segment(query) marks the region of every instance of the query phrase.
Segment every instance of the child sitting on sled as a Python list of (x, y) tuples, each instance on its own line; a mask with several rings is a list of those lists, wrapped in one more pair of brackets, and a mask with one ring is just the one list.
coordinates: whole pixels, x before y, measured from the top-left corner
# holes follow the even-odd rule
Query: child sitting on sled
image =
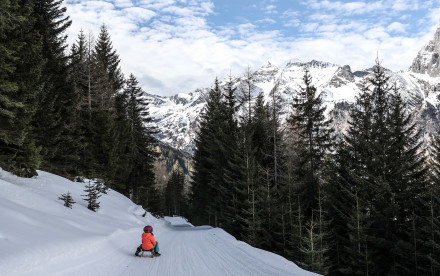
[(152, 226), (148, 225), (144, 227), (144, 232), (142, 235), (142, 244), (138, 247), (136, 253), (134, 254), (138, 257), (141, 250), (146, 251), (151, 251), (153, 257), (156, 256), (160, 256), (158, 243), (155, 239), (153, 234), (153, 230)]

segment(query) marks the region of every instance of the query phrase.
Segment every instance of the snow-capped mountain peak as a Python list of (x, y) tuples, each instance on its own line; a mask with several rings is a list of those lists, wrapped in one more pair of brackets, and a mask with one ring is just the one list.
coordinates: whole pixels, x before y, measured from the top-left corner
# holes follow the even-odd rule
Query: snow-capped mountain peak
[[(348, 64), (342, 66), (328, 62), (313, 60), (306, 62), (295, 59), (290, 61), (284, 66), (279, 67), (268, 61), (251, 74), (253, 85), (252, 95), (255, 96), (262, 91), (266, 101), (271, 101), (271, 93), (277, 86), (277, 91), (284, 102), (280, 117), (283, 122), (289, 115), (292, 98), (304, 85), (303, 78), (306, 69), (311, 73), (312, 83), (322, 95), (327, 108), (327, 115), (333, 117), (336, 131), (343, 132), (347, 125), (348, 109), (355, 101), (355, 96), (360, 92), (360, 83), (372, 73), (372, 68), (353, 72)], [(386, 69), (386, 73), (401, 87), (400, 92), (414, 118), (427, 140), (437, 130), (438, 122), (438, 113), (440, 106), (440, 25), (435, 34), (434, 39), (421, 49), (409, 70), (396, 72)], [(150, 106), (151, 112), (159, 129), (163, 132), (157, 137), (163, 142), (177, 149), (193, 153), (198, 126), (199, 116), (202, 111), (210, 88), (200, 88), (188, 94), (179, 94), (170, 98), (150, 95), (153, 100)], [(248, 78), (244, 75), (231, 78), (238, 90), (247, 85), (242, 85)], [(230, 79), (229, 77), (220, 82), (221, 89), (225, 87)]]
[(430, 75), (428, 76), (435, 77), (440, 77), (440, 24), (435, 33), (433, 41), (432, 40), (420, 50), (417, 56), (414, 60), (409, 70), (415, 73), (419, 73), (423, 74), (426, 73)]

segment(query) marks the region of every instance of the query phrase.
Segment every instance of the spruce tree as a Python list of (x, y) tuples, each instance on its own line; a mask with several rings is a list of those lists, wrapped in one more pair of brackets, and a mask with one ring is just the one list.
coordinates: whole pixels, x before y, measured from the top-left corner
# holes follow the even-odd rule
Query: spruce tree
[(209, 93), (206, 105), (202, 115), (198, 135), (196, 139), (196, 149), (194, 155), (194, 160), (192, 188), (192, 213), (195, 224), (208, 224), (217, 227), (221, 223), (227, 202), (223, 202), (227, 193), (231, 193), (231, 189), (223, 189), (225, 184), (225, 170), (227, 166), (227, 162), (224, 155), (226, 145), (223, 140), (226, 136), (228, 124), (228, 113), (224, 97), (219, 86), (217, 78), (214, 86)]
[[(336, 222), (347, 225), (346, 229), (333, 224), (340, 261), (339, 274), (351, 275), (356, 271), (372, 274), (383, 274), (397, 275), (410, 274), (415, 275), (421, 272), (420, 260), (422, 252), (420, 245), (423, 239), (417, 229), (423, 225), (422, 214), (426, 212), (425, 202), (423, 194), (426, 189), (426, 172), (422, 151), (420, 147), (419, 134), (411, 120), (411, 116), (406, 114), (405, 107), (396, 86), (392, 84), (384, 68), (377, 61), (370, 76), (362, 85), (361, 94), (357, 97), (355, 106), (350, 115), (349, 128), (344, 138), (345, 142), (338, 152), (339, 159), (336, 179), (331, 194), (334, 208), (332, 212)], [(331, 274), (337, 273), (333, 270)]]
[(123, 88), (124, 81), (124, 77), (119, 66), (120, 60), (119, 56), (113, 48), (112, 42), (106, 26), (103, 24), (100, 31), (95, 47), (95, 51), (97, 58), (103, 65), (107, 73), (112, 86), (112, 91), (116, 92)]
[(138, 195), (137, 188), (142, 187), (149, 189), (155, 185), (155, 178), (153, 169), (154, 161), (157, 157), (155, 150), (156, 141), (153, 136), (157, 130), (149, 125), (152, 119), (149, 115), (148, 106), (144, 93), (138, 85), (138, 82), (134, 76), (130, 75), (123, 93), (126, 100), (126, 109), (128, 128), (128, 163), (131, 167), (127, 182), (129, 185), (129, 195), (133, 198)]
[(16, 70), (16, 64), (19, 58), (17, 53), (22, 46), (23, 48), (23, 42), (14, 37), (14, 30), (20, 27), (20, 23), (24, 20), (19, 16), (19, 11), (20, 7), (17, 1), (2, 1), (0, 4), (0, 55), (2, 57), (0, 60), (0, 131), (0, 144), (1, 148), (0, 161), (1, 166), (5, 168), (8, 160), (12, 154), (7, 152), (8, 145), (12, 144), (15, 139), (23, 141), (23, 134), (15, 133), (13, 126), (17, 111), (23, 103), (13, 97), (18, 90), (18, 85), (13, 76)]
[(186, 194), (185, 196), (184, 190), (185, 178), (183, 172), (179, 170), (174, 170), (172, 173), (165, 190), (165, 204), (166, 208), (165, 211), (168, 216), (177, 215), (183, 215), (186, 203), (185, 200)]
[(85, 187), (84, 191), (88, 194), (84, 195), (81, 196), (83, 196), (85, 201), (88, 203), (87, 208), (95, 212), (100, 208), (100, 202), (98, 202), (98, 198), (101, 196), (100, 193), (95, 184), (90, 181), (89, 182)]
[(264, 96), (261, 92), (257, 97), (252, 112), (252, 116), (250, 124), (241, 128), (247, 128), (248, 137), (245, 142), (250, 145), (245, 145), (244, 148), (248, 147), (248, 152), (246, 162), (246, 177), (248, 185), (249, 201), (249, 226), (247, 242), (253, 246), (263, 248), (267, 248), (271, 241), (261, 241), (260, 237), (264, 236), (266, 223), (264, 223), (265, 215), (267, 194), (266, 183), (266, 171), (265, 169), (268, 164), (267, 160), (270, 147), (268, 143), (270, 134), (269, 131), (269, 112), (264, 103)]
[(224, 170), (224, 177), (222, 185), (219, 186), (218, 192), (222, 197), (221, 201), (224, 206), (224, 208), (220, 222), (225, 229), (237, 238), (244, 240), (248, 237), (248, 232), (250, 220), (249, 205), (248, 188), (246, 176), (246, 167), (241, 150), (238, 122), (236, 120), (236, 89), (233, 84), (232, 78), (230, 78), (226, 85), (226, 89), (223, 91), (225, 100), (222, 106), (225, 117), (220, 129), (218, 137), (220, 137), (220, 148), (223, 152), (225, 165)]
[(215, 137), (218, 130), (218, 118), (219, 114), (218, 111), (221, 104), (222, 96), (216, 79), (215, 87), (210, 90), (206, 104), (202, 114), (198, 133), (195, 141), (196, 147), (193, 159), (194, 164), (193, 167), (191, 189), (191, 218), (194, 224), (202, 224), (215, 225), (215, 212), (212, 199), (216, 196), (215, 187), (215, 181), (213, 178), (215, 169), (219, 170), (221, 169), (216, 167), (215, 151), (218, 151), (218, 147), (215, 143)]
[[(295, 97), (292, 105), (293, 111), (289, 121), (292, 131), (296, 136), (293, 140), (293, 145), (295, 149), (297, 156), (295, 163), (292, 167), (295, 181), (298, 184), (293, 187), (294, 193), (296, 193), (301, 206), (296, 206), (302, 212), (297, 214), (305, 220), (301, 222), (302, 227), (306, 226), (304, 234), (304, 227), (300, 232), (302, 236), (300, 240), (294, 237), (289, 237), (292, 241), (297, 240), (296, 243), (305, 248), (302, 249), (305, 266), (321, 273), (326, 273), (328, 264), (325, 256), (328, 249), (326, 236), (328, 235), (326, 225), (328, 224), (327, 207), (323, 194), (327, 189), (327, 184), (328, 180), (325, 176), (329, 170), (328, 162), (330, 153), (332, 149), (333, 130), (330, 126), (331, 121), (326, 119), (324, 114), (325, 109), (321, 95), (317, 95), (316, 89), (312, 84), (311, 77), (307, 68), (303, 78), (305, 87), (300, 90)], [(286, 189), (292, 191), (291, 186)], [(292, 203), (292, 198), (287, 200)], [(316, 238), (320, 238), (317, 244)], [(315, 248), (315, 243), (318, 248)], [(316, 263), (309, 263), (312, 261)]]
[(284, 145), (284, 133), (282, 130), (279, 117), (280, 111), (281, 113), (282, 101), (279, 89), (283, 78), (282, 74), (275, 82), (274, 86), (270, 93), (270, 101), (267, 107), (269, 118), (268, 131), (269, 135), (268, 154), (270, 166), (268, 168), (267, 175), (271, 180), (270, 188), (268, 191), (269, 204), (267, 205), (269, 210), (268, 216), (269, 216), (268, 226), (273, 239), (274, 250), (279, 254), (284, 254), (287, 240), (287, 225), (285, 220), (285, 216), (287, 212), (287, 208), (285, 208), (286, 192), (285, 172), (286, 164), (286, 156), (283, 149)]
[(35, 19), (31, 15), (33, 11), (33, 1), (3, 1), (0, 7), (0, 55), (3, 57), (0, 62), (0, 110), (0, 163), (3, 168), (21, 176), (34, 176), (41, 161), (39, 148), (35, 145), (35, 141), (32, 135), (32, 129), (31, 122), (38, 106), (37, 98), (42, 92), (42, 70), (44, 63), (42, 55), (42, 43), (37, 32), (34, 28)]
[(42, 154), (43, 160), (42, 165), (44, 169), (64, 174), (74, 173), (72, 167), (78, 159), (79, 142), (76, 138), (75, 134), (77, 119), (76, 108), (80, 98), (79, 95), (75, 89), (68, 65), (68, 58), (65, 54), (67, 45), (66, 42), (67, 37), (64, 33), (71, 24), (70, 18), (65, 16), (66, 8), (62, 6), (62, 1), (56, 0), (38, 0), (34, 2), (34, 8), (32, 16), (35, 20), (34, 29), (39, 33), (42, 44), (42, 55), (46, 62), (42, 74), (44, 81), (43, 93), (37, 99), (39, 106), (34, 117), (32, 124), (37, 145), (42, 147)]
[(77, 203), (73, 200), (73, 199), (70, 194), (70, 192), (66, 193), (68, 194), (62, 194), (58, 199), (63, 201), (64, 202), (64, 206), (68, 208), (72, 209), (73, 204)]
[(332, 144), (331, 142), (333, 129), (330, 128), (331, 121), (325, 119), (324, 113), (326, 108), (323, 104), (322, 96), (316, 94), (316, 89), (312, 84), (312, 80), (308, 70), (306, 69), (303, 79), (305, 87), (298, 92), (292, 104), (293, 111), (289, 121), (293, 130), (298, 136), (295, 142), (295, 147), (298, 151), (298, 166), (296, 171), (297, 177), (299, 183), (304, 205), (303, 209), (307, 217), (311, 217), (312, 210), (317, 208), (317, 199), (318, 191), (323, 180), (319, 176), (326, 165), (327, 155), (331, 148)]
[(438, 196), (440, 192), (440, 134), (438, 131), (432, 142), (429, 163), (430, 173), (430, 179), (423, 197), (425, 199), (424, 206), (425, 210), (423, 218), (422, 216), (423, 223), (421, 227), (419, 227), (420, 236), (425, 238), (417, 244), (419, 244), (420, 255), (423, 260), (419, 260), (420, 266), (423, 266), (424, 270), (422, 273), (429, 275), (438, 275), (440, 271), (440, 216), (439, 212), (440, 208), (440, 200)]
[(390, 107), (390, 113), (388, 119), (388, 123), (390, 131), (391, 141), (389, 152), (387, 155), (389, 166), (389, 180), (392, 192), (392, 201), (391, 210), (394, 223), (393, 228), (396, 241), (393, 252), (394, 258), (394, 264), (392, 270), (394, 275), (405, 274), (417, 274), (422, 273), (422, 264), (419, 259), (422, 252), (417, 244), (421, 237), (417, 228), (421, 227), (423, 220), (428, 209), (424, 205), (426, 204), (424, 193), (428, 189), (427, 174), (427, 170), (425, 166), (426, 160), (424, 156), (420, 139), (420, 130), (416, 130), (416, 125), (413, 121), (411, 115), (407, 113), (405, 105), (395, 83), (392, 87)]
[(329, 254), (331, 262), (335, 264), (330, 270), (329, 275), (352, 275), (356, 273), (366, 275), (369, 271), (369, 265), (371, 261), (372, 249), (368, 246), (370, 221), (369, 215), (372, 207), (369, 203), (369, 198), (366, 194), (370, 191), (369, 180), (374, 176), (369, 175), (365, 165), (369, 156), (373, 121), (372, 116), (372, 98), (368, 88), (368, 84), (365, 80), (361, 85), (361, 93), (357, 96), (355, 105), (350, 112), (349, 126), (346, 134), (338, 146), (334, 166), (334, 173), (328, 190), (332, 204), (330, 214), (333, 219), (331, 225), (334, 236), (334, 242)]

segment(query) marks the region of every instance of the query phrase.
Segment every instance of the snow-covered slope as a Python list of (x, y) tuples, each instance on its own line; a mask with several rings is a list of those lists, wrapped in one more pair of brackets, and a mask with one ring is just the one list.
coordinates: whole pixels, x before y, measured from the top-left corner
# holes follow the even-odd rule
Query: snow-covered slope
[[(119, 193), (111, 190), (100, 198), (101, 207), (97, 213), (87, 210), (85, 201), (81, 198), (85, 183), (72, 182), (61, 177), (38, 170), (39, 176), (29, 179), (19, 178), (0, 169), (0, 275), (137, 275), (252, 275), (316, 275), (301, 269), (293, 263), (278, 255), (252, 247), (237, 240), (221, 229), (208, 227), (194, 227), (182, 218), (157, 219), (148, 214), (143, 218), (144, 210)], [(134, 257), (135, 248), (141, 243), (140, 237), (143, 227), (147, 224), (153, 225), (156, 238), (159, 242), (162, 255), (156, 259)], [(58, 197), (69, 191), (76, 203), (71, 210), (65, 207)]]

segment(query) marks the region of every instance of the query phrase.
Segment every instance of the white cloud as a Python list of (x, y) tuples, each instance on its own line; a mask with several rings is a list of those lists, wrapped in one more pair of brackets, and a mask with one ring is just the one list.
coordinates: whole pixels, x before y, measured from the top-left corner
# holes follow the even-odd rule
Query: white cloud
[(399, 0), (389, 0), (367, 1), (358, 1), (346, 2), (326, 0), (308, 0), (303, 3), (313, 9), (317, 10), (321, 10), (332, 11), (338, 14), (352, 15), (374, 13), (374, 14), (393, 13), (410, 10), (414, 10), (425, 9), (432, 5), (432, 1)]
[[(417, 6), (411, 1), (395, 1), (387, 0), (366, 2), (360, 1), (345, 2), (309, 0), (306, 6), (311, 8), (307, 14), (293, 9), (287, 10), (277, 17), (265, 17), (253, 24), (246, 20), (244, 24), (219, 26), (213, 27), (206, 19), (216, 11), (212, 0), (98, 0), (93, 1), (69, 0), (65, 2), (73, 23), (69, 31), (69, 43), (74, 42), (81, 28), (87, 32), (91, 29), (97, 36), (100, 26), (105, 23), (109, 30), (114, 46), (121, 58), (121, 66), (125, 75), (133, 73), (147, 92), (163, 95), (170, 95), (182, 92), (189, 92), (196, 88), (211, 85), (216, 76), (220, 78), (226, 77), (230, 72), (234, 75), (241, 75), (248, 65), (255, 69), (268, 59), (280, 65), (285, 61), (296, 58), (307, 61), (313, 59), (328, 61), (342, 65), (349, 64), (353, 70), (363, 69), (372, 65), (378, 51), (384, 62), (384, 66), (395, 70), (407, 68), (421, 47), (432, 38), (435, 28), (439, 23), (440, 9), (431, 9), (432, 5), (423, 4), (429, 10), (428, 15), (413, 25), (429, 26), (422, 32), (408, 36), (408, 25), (398, 17), (391, 19), (384, 14), (392, 8), (394, 2), (401, 9), (421, 9), (422, 3)], [(279, 30), (261, 31), (256, 23), (264, 23), (272, 25), (282, 24), (299, 30), (299, 35), (289, 38)], [(360, 13), (366, 14), (373, 11), (381, 11), (383, 15), (374, 21), (358, 18)], [(277, 1), (265, 1), (262, 8), (271, 5)]]
[(406, 26), (408, 26), (399, 22), (394, 22), (387, 26), (387, 31), (391, 32), (404, 33), (406, 32)]
[(169, 6), (175, 3), (175, 1), (173, 0), (139, 0), (137, 4), (141, 7), (155, 9), (161, 9), (167, 6)]
[(276, 23), (276, 20), (275, 20), (271, 18), (267, 18), (266, 16), (266, 18), (259, 20), (255, 21), (258, 23), (265, 23), (272, 24)]
[(267, 5), (264, 9), (265, 13), (270, 14), (276, 14), (277, 12), (277, 6), (273, 5)]
[(156, 17), (156, 13), (150, 10), (144, 8), (136, 7), (130, 7), (122, 10), (126, 17), (131, 19), (136, 22), (144, 22), (148, 21), (154, 17), (155, 15)]
[(134, 6), (131, 0), (113, 0), (113, 2), (116, 7), (125, 8), (132, 7)]

